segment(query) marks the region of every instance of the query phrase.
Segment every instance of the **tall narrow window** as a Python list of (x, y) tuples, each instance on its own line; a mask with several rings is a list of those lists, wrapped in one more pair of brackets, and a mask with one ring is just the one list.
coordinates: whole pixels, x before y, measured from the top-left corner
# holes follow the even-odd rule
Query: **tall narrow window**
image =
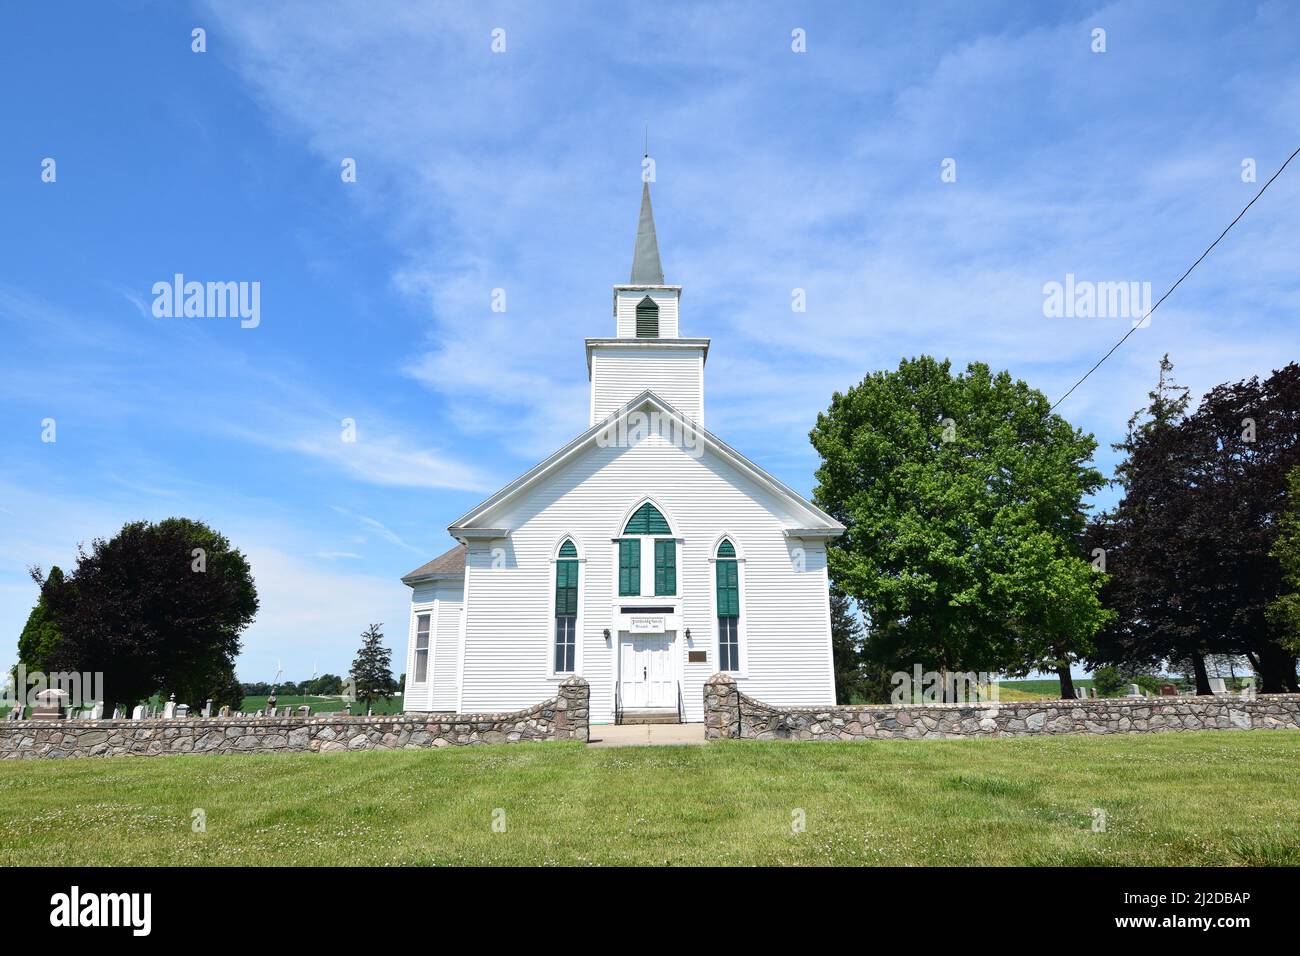
[(576, 547), (571, 540), (567, 540), (561, 545), (556, 565), (554, 670), (558, 673), (569, 673), (575, 671), (576, 649), (576, 623), (579, 573)]
[(427, 614), (417, 615), (417, 625), (415, 654), (414, 683), (424, 683), (427, 679), (431, 615)]
[(659, 308), (650, 296), (646, 296), (636, 305), (636, 338), (654, 338), (659, 336)]
[(624, 539), (619, 540), (619, 596), (636, 596), (640, 594), (640, 581), (641, 567), (640, 556), (641, 542), (639, 538)]
[(654, 543), (655, 548), (654, 557), (654, 592), (656, 596), (676, 596), (676, 568), (675, 551), (676, 541), (672, 539), (657, 539)]
[(717, 549), (715, 565), (718, 627), (719, 671), (736, 672), (740, 671), (739, 620), (739, 601), (738, 568), (734, 546), (728, 539), (724, 539)]

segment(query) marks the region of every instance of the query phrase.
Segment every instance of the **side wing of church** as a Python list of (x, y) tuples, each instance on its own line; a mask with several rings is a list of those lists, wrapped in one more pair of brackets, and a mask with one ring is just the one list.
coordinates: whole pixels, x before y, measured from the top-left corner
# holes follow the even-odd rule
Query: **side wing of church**
[(704, 429), (704, 368), (711, 342), (679, 335), (680, 286), (664, 284), (647, 183), (644, 187), (630, 283), (614, 286), (615, 335), (585, 340), (591, 395), (589, 430), (450, 525), (457, 546), (401, 579), (413, 589), (404, 705), (407, 711), (492, 712), (524, 708), (553, 695), (560, 681), (577, 674), (590, 683), (592, 722), (702, 720), (702, 684), (716, 671), (732, 674), (743, 692), (779, 706), (818, 706), (835, 704), (825, 544), (844, 530), (837, 522)]

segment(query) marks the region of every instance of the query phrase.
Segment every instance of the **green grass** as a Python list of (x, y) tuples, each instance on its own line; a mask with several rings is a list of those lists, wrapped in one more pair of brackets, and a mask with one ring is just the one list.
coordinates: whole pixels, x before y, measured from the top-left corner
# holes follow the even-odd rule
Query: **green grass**
[[(416, 751), (209, 757), (120, 758), (0, 762), (0, 865), (88, 864), (213, 865), (315, 864), (337, 866), (481, 864), (904, 864), (1221, 865), (1300, 864), (1300, 732), (1256, 731), (1117, 736), (818, 744), (723, 742), (701, 747), (594, 749), (567, 742)], [(1093, 807), (1106, 810), (1107, 831), (1092, 833)], [(206, 812), (206, 833), (191, 832), (193, 809)], [(505, 833), (491, 830), (495, 808), (505, 809)], [(791, 832), (792, 814), (806, 815), (806, 832)]]

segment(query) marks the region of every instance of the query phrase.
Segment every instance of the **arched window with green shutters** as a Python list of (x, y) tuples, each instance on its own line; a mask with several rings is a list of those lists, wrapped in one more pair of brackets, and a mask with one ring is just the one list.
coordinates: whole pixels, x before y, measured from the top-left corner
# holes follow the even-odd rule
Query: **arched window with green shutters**
[[(656, 506), (646, 501), (635, 511), (624, 527), (623, 536), (618, 542), (619, 558), (619, 596), (638, 596), (642, 594), (642, 567), (644, 562), (652, 562), (653, 578), (652, 590), (655, 596), (675, 596), (677, 579), (676, 542), (672, 537), (657, 537), (672, 535), (669, 524)], [(652, 539), (653, 555), (646, 549), (652, 545), (642, 543)]]
[(715, 581), (718, 627), (718, 670), (725, 672), (740, 672), (739, 618), (740, 614), (738, 563), (735, 548), (730, 539), (723, 539), (717, 549), (715, 557)]
[(577, 548), (570, 538), (561, 544), (556, 562), (555, 607), (555, 634), (554, 669), (556, 673), (572, 673), (576, 668), (576, 621), (578, 602), (579, 566)]
[(653, 504), (647, 502), (638, 508), (629, 520), (624, 530), (624, 535), (665, 535), (671, 533), (669, 526), (662, 514)]

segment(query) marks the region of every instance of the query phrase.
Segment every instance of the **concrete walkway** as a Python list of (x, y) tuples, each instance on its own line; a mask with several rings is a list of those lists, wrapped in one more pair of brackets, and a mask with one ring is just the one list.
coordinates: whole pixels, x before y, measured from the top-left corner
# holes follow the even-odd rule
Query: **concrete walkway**
[(704, 745), (704, 723), (685, 724), (609, 725), (591, 725), (589, 746), (600, 747), (655, 746), (678, 745)]

